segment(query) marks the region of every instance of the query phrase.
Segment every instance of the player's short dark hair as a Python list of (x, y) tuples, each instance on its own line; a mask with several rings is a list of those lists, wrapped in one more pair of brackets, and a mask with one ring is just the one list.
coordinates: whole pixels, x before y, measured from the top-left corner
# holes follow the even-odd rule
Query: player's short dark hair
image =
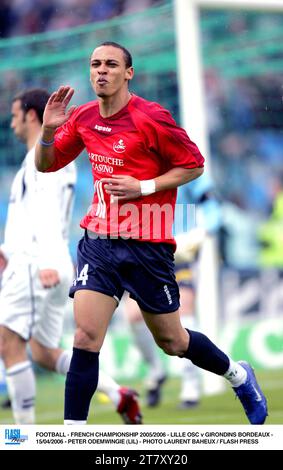
[(40, 88), (31, 88), (33, 89), (28, 89), (21, 92), (15, 95), (13, 101), (21, 101), (21, 107), (25, 115), (31, 108), (35, 111), (38, 118), (41, 124), (43, 121), (43, 115), (46, 104), (50, 96), (47, 90)]
[(105, 41), (98, 46), (96, 47), (107, 46), (111, 46), (119, 49), (123, 51), (125, 62), (126, 68), (132, 67), (133, 62), (131, 53), (124, 47), (121, 45), (115, 42), (109, 41)]

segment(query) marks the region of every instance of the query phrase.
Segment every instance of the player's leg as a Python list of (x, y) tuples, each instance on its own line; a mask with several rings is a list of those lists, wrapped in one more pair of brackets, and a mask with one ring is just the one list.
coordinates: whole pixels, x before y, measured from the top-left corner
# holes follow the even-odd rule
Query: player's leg
[[(138, 400), (138, 395), (136, 391), (120, 385), (100, 368), (99, 373), (97, 387), (97, 391), (105, 394), (113, 404), (117, 413), (119, 413), (125, 424), (141, 424), (142, 417)], [(54, 365), (56, 371), (60, 374), (66, 375), (69, 370), (72, 357), (72, 351), (68, 350), (57, 349), (57, 359)]]
[[(84, 237), (79, 241), (77, 253), (77, 276), (70, 290), (70, 296), (74, 298), (74, 314), (77, 329), (75, 335), (73, 353), (69, 371), (67, 375), (65, 391), (65, 423), (70, 424), (81, 422), (86, 422), (90, 400), (96, 389), (98, 378), (98, 356), (111, 318), (124, 292), (119, 276), (115, 269), (116, 258), (113, 256), (114, 248), (110, 239), (98, 238), (95, 233), (85, 231)], [(122, 414), (128, 405), (128, 400), (122, 400), (124, 405), (116, 409)], [(135, 398), (132, 394), (132, 405)]]
[(178, 310), (172, 313), (155, 315), (151, 313), (147, 313), (143, 311), (143, 316), (155, 339), (157, 344), (169, 355), (176, 355), (180, 357), (190, 359), (196, 366), (214, 373), (223, 376), (229, 381), (240, 400), (245, 410), (247, 416), (251, 424), (263, 424), (267, 415), (267, 405), (266, 400), (258, 384), (251, 368), (246, 362), (234, 362), (202, 333), (191, 330), (184, 329), (181, 324)]
[(134, 256), (134, 260), (141, 259), (138, 271), (133, 269), (125, 287), (138, 302), (146, 322), (154, 337), (157, 344), (168, 354), (191, 360), (195, 365), (203, 369), (225, 377), (232, 385), (244, 408), (249, 421), (253, 424), (263, 424), (267, 415), (267, 407), (266, 400), (255, 378), (250, 366), (242, 362), (235, 363), (206, 336), (200, 332), (182, 328), (179, 313), (179, 290), (174, 273), (174, 256), (172, 248), (167, 244), (149, 244), (143, 243), (141, 248), (138, 244), (131, 245), (131, 250), (128, 255), (127, 262), (130, 255)]
[[(119, 385), (116, 381), (100, 369), (97, 390), (107, 395), (113, 404), (116, 410), (121, 416), (123, 421), (128, 424), (141, 424), (141, 414), (136, 392), (133, 390)], [(30, 346), (32, 353), (33, 360), (43, 367), (49, 370), (54, 371), (66, 376), (69, 370), (72, 357), (72, 350), (66, 350), (56, 347), (53, 348), (42, 345), (39, 341), (34, 338), (30, 339)]]
[[(66, 376), (69, 371), (73, 354), (76, 356), (83, 353), (75, 350), (73, 351), (63, 350), (58, 347), (63, 331), (63, 323), (64, 315), (67, 305), (69, 287), (73, 275), (71, 267), (66, 266), (60, 273), (60, 283), (54, 288), (44, 292), (45, 297), (39, 318), (33, 330), (33, 336), (30, 342), (32, 352), (33, 360), (42, 366), (50, 370), (53, 370)], [(114, 400), (117, 408), (122, 401), (125, 402), (124, 395), (124, 390), (120, 393), (120, 387), (110, 377), (107, 381), (107, 375), (103, 374), (99, 384), (104, 390), (111, 391), (111, 396)], [(85, 304), (83, 300), (78, 302), (82, 305), (77, 306), (78, 301), (77, 299), (81, 292), (83, 297), (91, 298), (94, 294), (93, 291), (84, 290), (75, 295), (75, 313), (81, 308), (85, 311)], [(99, 307), (99, 303), (93, 308), (90, 301), (90, 313), (86, 333), (88, 333), (88, 328), (91, 328), (92, 318)], [(105, 298), (107, 303), (110, 298), (111, 310), (113, 304), (115, 309), (117, 305), (117, 301), (110, 297), (98, 293), (98, 297)], [(97, 380), (97, 372), (95, 366), (94, 375), (90, 379), (90, 390), (93, 385), (95, 391)], [(132, 402), (136, 401), (135, 395), (131, 395)], [(95, 327), (98, 335), (100, 335), (99, 327)], [(104, 318), (108, 318), (104, 314), (103, 308), (101, 314)], [(129, 405), (130, 397), (126, 400)], [(82, 344), (82, 347), (77, 349), (85, 349)], [(104, 324), (101, 320), (100, 325)], [(99, 351), (99, 345), (97, 351)]]
[(35, 378), (31, 363), (27, 355), (26, 347), (36, 315), (33, 292), (33, 270), (32, 265), (10, 262), (3, 274), (2, 287), (0, 295), (1, 353), (5, 365), (8, 393), (11, 400), (14, 419), (17, 424), (33, 424), (35, 421), (35, 410), (34, 406), (36, 390)]
[(157, 406), (160, 400), (161, 390), (162, 385), (166, 379), (166, 371), (158, 350), (151, 334), (144, 321), (139, 307), (137, 303), (127, 295), (124, 305), (124, 312), (129, 323), (133, 337), (135, 345), (138, 349), (143, 359), (149, 367), (148, 374), (146, 380), (146, 401), (148, 406)]
[[(92, 322), (96, 311), (100, 309), (100, 301), (94, 306), (90, 300), (89, 309), (86, 308), (88, 302), (94, 294), (92, 291), (84, 290), (75, 295), (75, 313), (80, 323), (86, 314), (88, 325), (81, 326), (78, 322), (78, 328), (76, 334), (82, 330), (86, 339), (86, 344), (75, 343), (73, 351), (63, 351), (58, 348), (63, 329), (63, 322), (64, 312), (67, 305), (68, 293), (72, 278), (72, 271), (68, 265), (66, 269), (62, 269), (59, 274), (60, 282), (55, 288), (37, 292), (38, 320), (33, 329), (33, 336), (30, 342), (33, 358), (36, 362), (50, 370), (56, 370), (66, 375), (66, 402), (70, 408), (79, 408), (81, 402), (83, 406), (88, 400), (88, 395), (92, 396), (97, 386), (98, 374), (98, 357), (99, 345), (96, 351), (96, 344), (93, 349), (89, 348), (88, 341), (91, 345), (92, 333)], [(98, 338), (103, 328), (103, 320), (107, 318), (107, 314), (102, 308), (101, 313), (103, 319), (99, 325), (94, 327)], [(74, 388), (74, 394), (78, 393), (79, 399), (74, 398), (71, 388)], [(110, 301), (116, 308), (116, 301), (110, 297)], [(78, 301), (78, 298), (87, 298), (87, 301), (82, 300)]]
[(98, 380), (99, 354), (110, 321), (117, 306), (117, 302), (114, 298), (104, 294), (90, 290), (83, 289), (75, 292), (74, 301), (74, 313), (76, 325), (73, 353), (69, 371), (67, 374), (65, 390), (65, 424), (82, 424), (86, 423), (90, 402), (93, 395), (96, 389)]
[(6, 370), (6, 379), (8, 392), (11, 403), (14, 420), (16, 424), (34, 424), (35, 420), (35, 407), (34, 407), (36, 387), (34, 374), (31, 363), (27, 355), (26, 348), (26, 341), (16, 333), (4, 326), (0, 326), (1, 348), (1, 354)]

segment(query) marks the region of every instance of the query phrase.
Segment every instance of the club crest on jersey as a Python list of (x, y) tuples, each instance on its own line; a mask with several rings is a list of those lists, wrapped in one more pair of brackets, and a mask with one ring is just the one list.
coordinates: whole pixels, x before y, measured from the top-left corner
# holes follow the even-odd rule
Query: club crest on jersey
[(113, 150), (117, 153), (122, 153), (126, 150), (126, 146), (123, 140), (124, 139), (120, 139), (118, 142), (114, 142), (113, 145)]

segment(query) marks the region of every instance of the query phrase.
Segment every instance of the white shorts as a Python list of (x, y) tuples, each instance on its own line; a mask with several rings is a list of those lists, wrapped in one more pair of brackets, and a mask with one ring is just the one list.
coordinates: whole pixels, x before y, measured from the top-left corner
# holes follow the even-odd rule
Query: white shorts
[(65, 309), (67, 304), (69, 289), (73, 279), (73, 269), (70, 261), (64, 265), (64, 271), (60, 271), (60, 284), (52, 288), (43, 288), (40, 281), (38, 267), (35, 263), (14, 263), (10, 262), (4, 272), (2, 279), (2, 286), (0, 294), (0, 324), (5, 326), (16, 333), (27, 341), (32, 337), (36, 339), (40, 344), (49, 348), (57, 348), (61, 339)]

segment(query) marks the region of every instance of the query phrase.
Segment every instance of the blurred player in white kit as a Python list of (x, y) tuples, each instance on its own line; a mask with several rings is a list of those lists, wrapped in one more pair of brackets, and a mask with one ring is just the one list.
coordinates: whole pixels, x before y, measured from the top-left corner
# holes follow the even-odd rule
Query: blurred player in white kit
[[(49, 98), (48, 92), (38, 87), (21, 92), (14, 97), (11, 111), (12, 115), (11, 126), (17, 138), (25, 143), (28, 151), (12, 185), (5, 231), (4, 243), (0, 247), (0, 269), (3, 274), (0, 296), (0, 337), (1, 355), (5, 365), (7, 386), (14, 419), (17, 424), (35, 424), (35, 407), (36, 385), (32, 364), (27, 351), (27, 343), (29, 343), (33, 361), (48, 369), (65, 375), (68, 371), (72, 352), (58, 348), (62, 333), (64, 312), (67, 304), (69, 287), (74, 277), (73, 266), (68, 246), (68, 237), (76, 176), (75, 164), (71, 163), (58, 172), (50, 174), (38, 173), (34, 163), (34, 147), (40, 134), (44, 108)], [(141, 416), (135, 391), (121, 387), (111, 378), (100, 371), (98, 389), (107, 394), (125, 423), (130, 424), (140, 424)]]

